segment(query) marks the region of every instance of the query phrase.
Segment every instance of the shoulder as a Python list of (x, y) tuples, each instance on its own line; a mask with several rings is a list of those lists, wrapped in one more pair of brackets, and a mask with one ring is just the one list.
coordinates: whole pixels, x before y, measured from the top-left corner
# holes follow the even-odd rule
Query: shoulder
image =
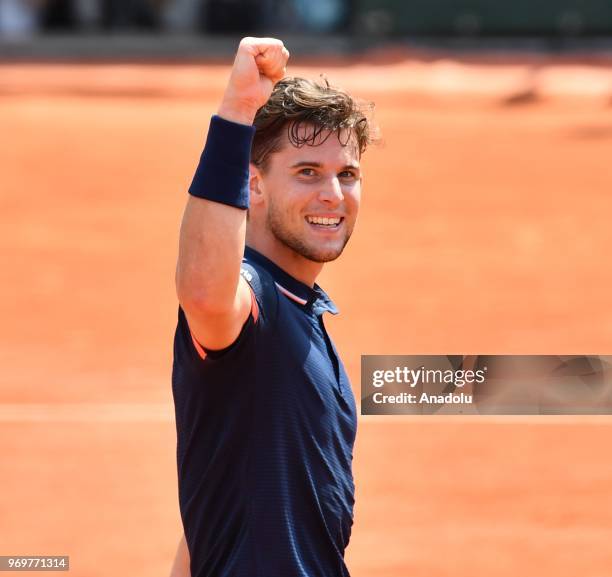
[(272, 275), (261, 266), (245, 257), (241, 264), (241, 275), (248, 284), (256, 300), (259, 311), (265, 322), (274, 322), (278, 313), (279, 292)]

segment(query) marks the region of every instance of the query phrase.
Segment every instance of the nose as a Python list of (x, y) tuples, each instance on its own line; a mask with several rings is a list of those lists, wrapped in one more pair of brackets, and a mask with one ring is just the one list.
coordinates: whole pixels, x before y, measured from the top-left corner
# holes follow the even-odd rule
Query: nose
[(328, 181), (326, 181), (319, 194), (320, 201), (330, 205), (336, 206), (344, 200), (344, 196), (341, 185), (337, 177), (333, 177)]

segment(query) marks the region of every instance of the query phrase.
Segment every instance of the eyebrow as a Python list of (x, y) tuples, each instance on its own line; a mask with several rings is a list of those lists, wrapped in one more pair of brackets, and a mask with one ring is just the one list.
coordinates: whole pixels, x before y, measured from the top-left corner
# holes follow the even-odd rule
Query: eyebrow
[[(290, 166), (290, 168), (297, 168), (306, 166), (311, 167), (321, 168), (323, 166), (322, 163), (314, 161), (313, 162), (307, 161), (300, 161)], [(348, 169), (359, 170), (360, 168), (359, 164), (347, 164), (342, 167), (342, 170)]]

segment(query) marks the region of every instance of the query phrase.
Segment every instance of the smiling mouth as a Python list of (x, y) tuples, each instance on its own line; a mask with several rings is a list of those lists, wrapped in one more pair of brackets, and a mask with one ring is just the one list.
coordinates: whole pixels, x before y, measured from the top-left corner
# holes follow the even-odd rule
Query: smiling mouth
[(343, 221), (345, 217), (317, 217), (307, 216), (306, 221), (312, 226), (320, 229), (333, 230), (339, 228)]

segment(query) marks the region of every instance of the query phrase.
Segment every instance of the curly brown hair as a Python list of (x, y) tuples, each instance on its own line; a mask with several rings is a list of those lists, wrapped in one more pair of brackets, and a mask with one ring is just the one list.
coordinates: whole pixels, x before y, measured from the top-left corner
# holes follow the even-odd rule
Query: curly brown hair
[(371, 115), (374, 107), (373, 103), (358, 101), (343, 90), (331, 86), (325, 77), (321, 83), (298, 77), (287, 77), (277, 83), (268, 101), (258, 110), (254, 120), (256, 130), (251, 151), (251, 162), (265, 171), (270, 154), (280, 151), (283, 141), (283, 131), (286, 130), (289, 142), (298, 148), (304, 145), (316, 146), (326, 141), (330, 134), (335, 132), (342, 145), (346, 145), (354, 137), (361, 156), (368, 146), (377, 140), (376, 132)]

